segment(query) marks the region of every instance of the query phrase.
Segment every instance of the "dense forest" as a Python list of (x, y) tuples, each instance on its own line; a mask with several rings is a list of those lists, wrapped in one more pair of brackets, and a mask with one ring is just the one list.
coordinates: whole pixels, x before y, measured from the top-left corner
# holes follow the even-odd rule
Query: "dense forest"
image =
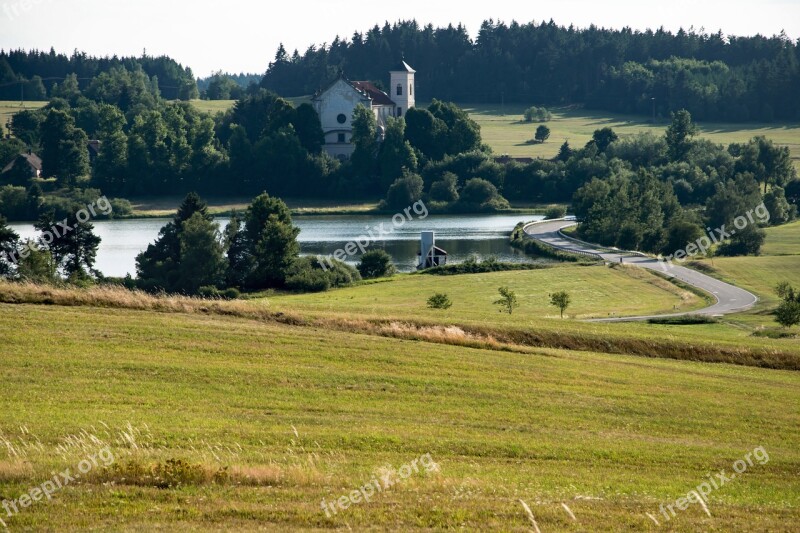
[(261, 85), (284, 96), (310, 95), (343, 71), (350, 79), (365, 79), (383, 83), (389, 68), (402, 56), (417, 70), (418, 100), (429, 101), (434, 98), (458, 102), (483, 103), (515, 102), (529, 104), (584, 104), (593, 108), (650, 115), (653, 111), (667, 119), (670, 112), (687, 108), (696, 120), (746, 121), (794, 120), (800, 118), (800, 41), (792, 42), (786, 35), (737, 37), (694, 31), (643, 31), (564, 27), (552, 23), (506, 24), (490, 20), (483, 23), (477, 36), (472, 40), (463, 26), (421, 27), (414, 20), (376, 26), (365, 33), (356, 33), (349, 39), (336, 37), (332, 42), (290, 54), (281, 45)]
[(56, 53), (52, 47), (49, 52), (34, 50), (28, 51), (20, 50), (0, 51), (0, 100), (46, 100), (59, 94), (59, 87), (68, 79), (76, 81), (81, 90), (87, 89), (100, 76), (121, 68), (131, 72), (140, 72), (148, 77), (148, 83), (152, 84), (165, 99), (189, 100), (199, 97), (197, 84), (190, 68), (184, 67), (172, 59), (165, 56), (154, 57), (144, 54), (140, 57), (105, 57), (101, 58), (90, 56), (83, 52), (76, 51), (70, 56)]

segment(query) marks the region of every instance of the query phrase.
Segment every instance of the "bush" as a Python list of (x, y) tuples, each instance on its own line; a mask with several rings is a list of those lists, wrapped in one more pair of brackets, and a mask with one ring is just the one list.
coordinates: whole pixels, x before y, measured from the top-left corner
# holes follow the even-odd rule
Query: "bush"
[(546, 122), (551, 120), (552, 116), (551, 112), (544, 107), (540, 107), (532, 106), (525, 110), (523, 115), (525, 122)]
[(442, 276), (507, 271), (530, 270), (549, 268), (549, 266), (541, 263), (525, 263), (499, 262), (493, 257), (487, 258), (479, 263), (475, 257), (471, 257), (461, 263), (444, 265), (427, 269), (420, 271), (421, 274), (436, 275)]
[(222, 297), (227, 300), (235, 300), (240, 298), (241, 294), (239, 290), (235, 288), (228, 288), (221, 292)]
[(446, 293), (436, 293), (428, 299), (427, 304), (429, 308), (436, 309), (448, 309), (452, 306), (452, 302)]
[[(235, 288), (230, 288), (220, 291), (217, 287), (209, 285), (198, 288), (198, 295), (204, 298), (211, 299), (219, 299), (232, 300), (239, 299), (241, 295), (240, 291)], [(122, 283), (127, 288), (134, 288), (132, 287), (128, 287), (128, 284), (124, 279)]]
[(563, 218), (566, 214), (566, 208), (563, 206), (550, 206), (545, 212), (545, 219), (550, 220)]
[(382, 249), (368, 251), (362, 255), (361, 260), (357, 267), (362, 278), (369, 279), (392, 276), (396, 271), (390, 255)]
[(110, 216), (114, 218), (118, 218), (124, 216), (130, 215), (132, 213), (133, 209), (131, 202), (129, 200), (120, 198), (116, 198), (109, 200), (112, 207), (112, 212)]
[(220, 297), (219, 290), (214, 286), (203, 286), (198, 289), (198, 295), (203, 298), (212, 299), (216, 299)]
[(340, 261), (327, 258), (323, 260), (317, 257), (303, 257), (295, 260), (287, 271), (286, 286), (289, 290), (300, 292), (323, 292), (332, 288), (345, 287), (361, 280), (361, 277), (356, 269)]

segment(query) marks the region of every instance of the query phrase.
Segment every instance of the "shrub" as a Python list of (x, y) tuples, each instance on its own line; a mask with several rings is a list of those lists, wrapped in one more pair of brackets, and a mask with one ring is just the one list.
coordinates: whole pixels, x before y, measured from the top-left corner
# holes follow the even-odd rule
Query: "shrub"
[(551, 120), (552, 116), (551, 112), (544, 107), (540, 107), (532, 106), (525, 110), (523, 115), (525, 122), (546, 122)]
[(368, 251), (362, 255), (361, 260), (357, 267), (362, 278), (369, 279), (392, 276), (396, 271), (396, 269), (389, 254), (381, 249), (377, 249)]
[(286, 286), (289, 290), (301, 292), (323, 292), (333, 288), (348, 286), (362, 279), (355, 268), (335, 259), (321, 259), (317, 257), (303, 257), (295, 260), (287, 271)]
[[(211, 299), (219, 299), (232, 300), (239, 299), (241, 295), (239, 290), (235, 288), (230, 288), (220, 291), (217, 287), (209, 285), (198, 288), (198, 295), (204, 298)], [(134, 288), (128, 286), (124, 279), (122, 285), (128, 288)]]
[(472, 274), (505, 271), (532, 270), (547, 268), (550, 266), (539, 263), (529, 263), (499, 262), (493, 256), (479, 263), (474, 257), (470, 257), (465, 262), (438, 266), (423, 270), (419, 273), (424, 274), (445, 276), (449, 275)]
[(209, 286), (203, 286), (198, 289), (198, 295), (204, 298), (212, 299), (219, 298), (220, 294), (217, 287), (208, 285)]
[(229, 288), (221, 292), (222, 297), (227, 300), (234, 300), (239, 299), (241, 295), (239, 290), (235, 288)]
[(566, 208), (563, 206), (551, 206), (546, 210), (545, 215), (545, 219), (550, 220), (563, 218), (566, 214)]
[(427, 304), (429, 308), (436, 309), (448, 309), (452, 306), (452, 302), (446, 293), (436, 293), (428, 299)]
[(129, 200), (120, 198), (116, 198), (109, 200), (112, 207), (111, 217), (117, 218), (131, 214), (133, 210), (132, 204)]

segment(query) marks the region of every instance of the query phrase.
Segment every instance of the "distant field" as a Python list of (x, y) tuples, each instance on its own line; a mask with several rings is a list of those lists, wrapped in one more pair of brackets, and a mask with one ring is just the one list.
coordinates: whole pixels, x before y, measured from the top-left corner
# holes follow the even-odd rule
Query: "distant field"
[[(522, 123), (522, 114), (526, 106), (508, 105), (501, 109), (497, 106), (461, 104), (480, 125), (484, 142), (488, 143), (497, 154), (508, 154), (514, 156), (541, 157), (551, 158), (556, 155), (559, 147), (567, 139), (573, 147), (580, 147), (590, 140), (594, 130), (604, 127), (611, 127), (621, 137), (647, 131), (661, 135), (668, 124), (663, 118), (654, 126), (646, 116), (623, 115), (572, 107), (560, 108), (551, 108), (553, 119), (545, 124), (551, 129), (550, 139), (544, 144), (526, 144), (532, 138), (538, 123)], [(796, 166), (800, 167), (800, 124), (750, 123), (698, 123), (700, 130), (699, 136), (708, 138), (716, 143), (727, 144), (734, 142), (744, 142), (757, 135), (764, 135), (779, 144), (789, 147)]]
[(20, 101), (0, 101), (0, 134), (4, 135), (9, 132), (7, 126), (13, 115), (22, 110), (29, 109), (37, 109), (42, 107), (48, 103), (46, 102), (26, 102), (22, 105)]
[[(199, 110), (213, 114), (226, 111), (233, 106), (236, 100), (201, 100), (192, 100), (191, 103)], [(285, 98), (297, 106), (303, 103), (310, 103), (310, 97), (306, 96), (299, 97), (291, 97)]]

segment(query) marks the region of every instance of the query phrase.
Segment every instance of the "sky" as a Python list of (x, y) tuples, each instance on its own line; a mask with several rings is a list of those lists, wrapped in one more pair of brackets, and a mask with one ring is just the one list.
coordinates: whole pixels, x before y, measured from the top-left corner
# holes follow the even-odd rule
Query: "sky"
[(0, 49), (33, 48), (69, 53), (76, 49), (92, 55), (141, 55), (144, 50), (150, 55), (167, 55), (192, 68), (194, 75), (204, 77), (216, 71), (263, 73), (281, 41), (289, 52), (296, 48), (302, 52), (311, 44), (330, 43), (336, 35), (349, 38), (356, 31), (365, 31), (376, 24), (415, 19), (422, 25), (431, 23), (435, 26), (463, 23), (474, 38), (483, 20), (530, 22), (554, 19), (557, 24), (585, 27), (591, 24), (614, 28), (655, 29), (702, 28), (711, 33), (721, 30), (726, 35), (778, 34), (783, 30), (793, 40), (800, 38), (800, 0), (591, 0), (492, 0), (488, 2), (416, 0), (377, 2), (346, 0), (304, 0), (296, 2), (196, 0), (0, 0)]

